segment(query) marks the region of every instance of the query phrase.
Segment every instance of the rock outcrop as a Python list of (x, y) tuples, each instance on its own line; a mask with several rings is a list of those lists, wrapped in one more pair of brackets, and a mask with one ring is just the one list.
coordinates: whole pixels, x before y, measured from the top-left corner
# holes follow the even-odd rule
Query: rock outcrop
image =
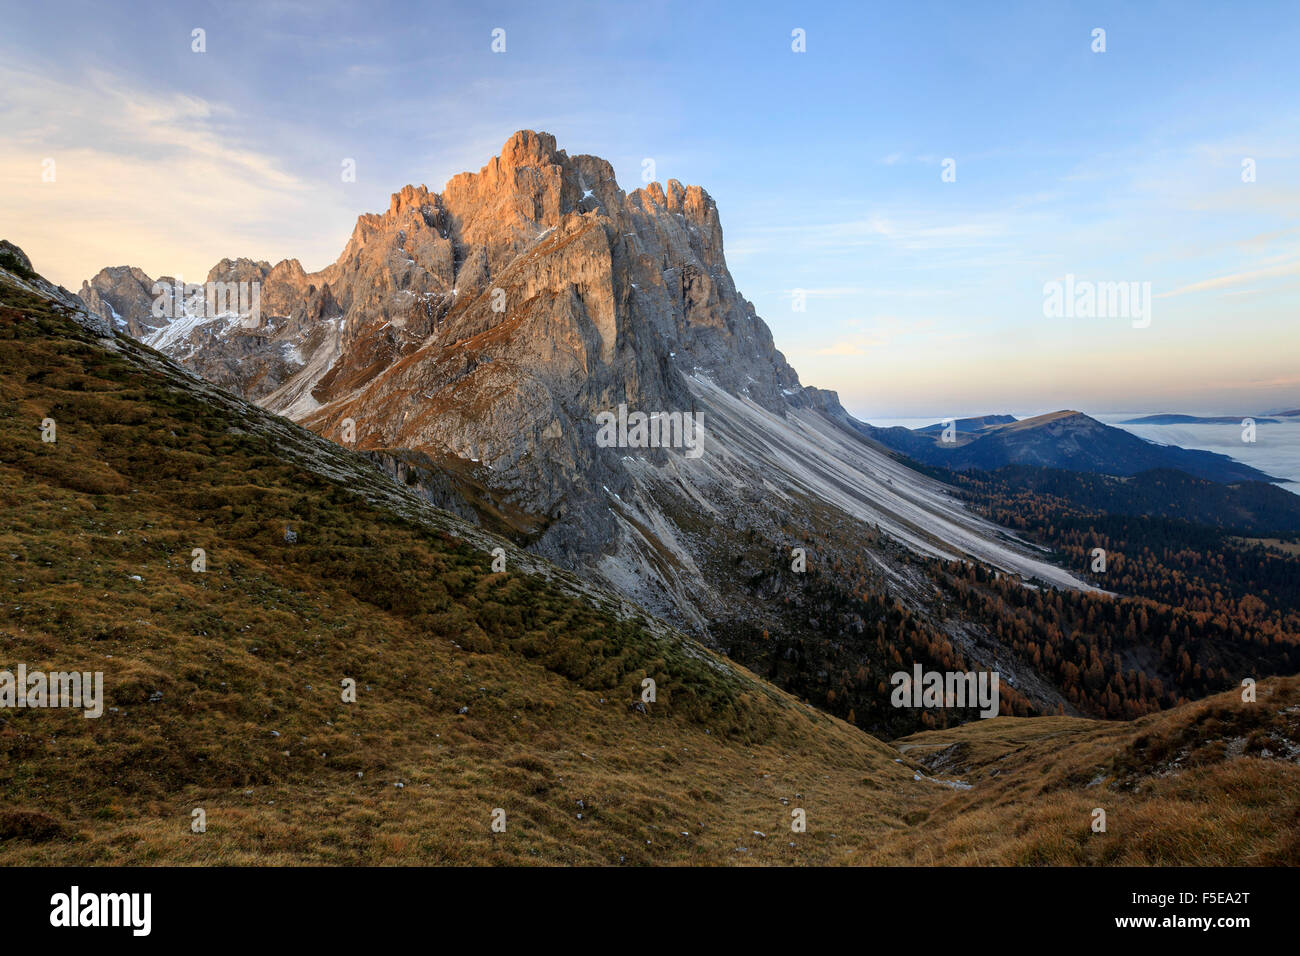
[(113, 338), (112, 326), (97, 313), (86, 309), (80, 298), (61, 286), (55, 285), (36, 272), (30, 259), (22, 249), (8, 240), (0, 240), (0, 271), (4, 272), (9, 282), (20, 289), (49, 300), (65, 309), (67, 314), (75, 321), (101, 338)]
[[(96, 276), (83, 282), (79, 295), (89, 310), (101, 316), (116, 328), (137, 339), (143, 339), (167, 322), (153, 315), (153, 306), (156, 296), (152, 290), (155, 282), (139, 268), (127, 266), (103, 268)], [(175, 279), (164, 277), (157, 281), (169, 287), (174, 285)]]

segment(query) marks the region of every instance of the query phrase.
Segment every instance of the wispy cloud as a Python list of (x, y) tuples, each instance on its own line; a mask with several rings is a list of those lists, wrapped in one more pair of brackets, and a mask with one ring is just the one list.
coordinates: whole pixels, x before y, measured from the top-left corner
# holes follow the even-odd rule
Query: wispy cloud
[(807, 298), (837, 298), (847, 296), (863, 295), (867, 290), (861, 287), (823, 287), (821, 288), (798, 288), (781, 290), (780, 294), (785, 298), (792, 299), (798, 292)]
[(825, 347), (813, 350), (813, 354), (821, 356), (861, 356), (880, 349), (888, 344), (889, 339), (883, 336), (861, 335), (839, 341)]
[[(153, 273), (200, 275), (225, 254), (335, 256), (345, 238), (348, 219), (318, 182), (310, 182), (258, 146), (256, 131), (234, 111), (220, 103), (182, 93), (149, 91), (102, 70), (90, 70), (76, 83), (6, 66), (0, 68), (0, 86), (11, 92), (0, 105), (0, 125), (10, 132), (0, 143), (0, 181), (5, 184), (6, 200), (0, 207), (0, 233), (23, 246), (41, 270), (73, 289), (103, 266), (130, 263)], [(294, 249), (280, 249), (285, 240), (300, 240)], [(302, 224), (298, 237), (284, 223)]]
[(1267, 268), (1224, 275), (1189, 284), (1155, 296), (1157, 298), (1168, 298), (1193, 293), (1229, 289), (1238, 286), (1260, 281), (1289, 276), (1300, 275), (1300, 258)]
[(793, 247), (804, 251), (833, 250), (838, 252), (879, 245), (890, 246), (912, 252), (969, 247), (1007, 236), (1010, 231), (1009, 223), (999, 214), (977, 213), (955, 220), (951, 212), (874, 212), (850, 219), (832, 219), (791, 224), (759, 226), (746, 232), (745, 241), (750, 252), (760, 247), (789, 249)]

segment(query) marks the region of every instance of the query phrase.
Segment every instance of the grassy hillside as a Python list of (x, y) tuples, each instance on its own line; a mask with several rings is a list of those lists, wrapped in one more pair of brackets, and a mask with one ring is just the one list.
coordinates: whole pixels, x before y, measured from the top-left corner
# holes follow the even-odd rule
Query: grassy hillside
[[(925, 817), (882, 851), (867, 849), (852, 862), (929, 862), (966, 865), (1300, 865), (1300, 678), (1291, 677), (1258, 684), (1256, 703), (1245, 703), (1237, 690), (1134, 721), (1090, 721), (1071, 718), (999, 718), (916, 735), (894, 742), (903, 754), (922, 763), (930, 773), (971, 784), (930, 808)], [(1093, 833), (1091, 826), (1096, 807), (1106, 811), (1106, 833)]]
[[(1109, 835), (1074, 854), (1077, 803), (1092, 798), (1075, 777), (1044, 789), (1060, 770), (1129, 759), (1138, 729), (1127, 724), (998, 720), (914, 739), (915, 757), (949, 738), (977, 741), (979, 760), (962, 766), (975, 788), (954, 792), (915, 760), (833, 718), (817, 712), (625, 604), (443, 512), (435, 511), (366, 460), (185, 375), (148, 349), (121, 338), (107, 344), (73, 322), (61, 307), (0, 277), (0, 669), (103, 670), (107, 702), (103, 718), (86, 720), (78, 710), (0, 710), (0, 863), (647, 864), (989, 862), (1011, 851), (983, 844), (974, 852), (963, 841), (966, 827), (1002, 826), (1073, 862), (1109, 862), (1094, 846), (1123, 843), (1122, 814)], [(1247, 749), (1215, 769), (1175, 774), (1161, 785), (1214, 799), (1194, 820), (1249, 836), (1256, 860), (1240, 860), (1238, 843), (1213, 844), (1202, 833), (1193, 849), (1174, 832), (1192, 818), (1170, 815), (1142, 791), (1157, 840), (1123, 849), (1162, 862), (1172, 852), (1220, 853), (1224, 862), (1258, 862), (1267, 853), (1293, 860), (1297, 768)], [(1247, 801), (1231, 806), (1217, 801), (1224, 780), (1251, 784)], [(1266, 689), (1295, 712), (1296, 682), (1278, 682)], [(1180, 711), (1148, 719), (1170, 734), (1193, 717)], [(658, 701), (637, 707), (645, 677), (656, 680)], [(807, 810), (807, 833), (791, 832), (791, 809)], [(57, 442), (41, 441), (40, 422), (57, 422)], [(492, 573), (492, 550), (508, 554), (506, 573)], [(195, 808), (206, 811), (207, 833), (191, 832)], [(506, 810), (507, 832), (490, 828), (494, 808)], [(195, 547), (207, 551), (207, 571), (191, 570)], [(341, 681), (356, 680), (357, 701), (344, 703)], [(1056, 744), (1042, 745), (1043, 730), (1060, 728)], [(988, 769), (1004, 754), (1006, 773)]]

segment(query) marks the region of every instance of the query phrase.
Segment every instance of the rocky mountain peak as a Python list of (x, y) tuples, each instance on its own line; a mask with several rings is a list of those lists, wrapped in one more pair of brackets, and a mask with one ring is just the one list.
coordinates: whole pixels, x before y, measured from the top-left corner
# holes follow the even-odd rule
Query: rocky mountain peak
[(207, 273), (206, 282), (260, 282), (265, 279), (272, 269), (271, 264), (265, 261), (255, 261), (245, 257), (235, 259), (223, 258)]
[(595, 447), (594, 416), (621, 403), (654, 411), (689, 412), (694, 401), (688, 379), (698, 375), (773, 412), (809, 405), (795, 374), (774, 346), (768, 328), (736, 289), (725, 262), (718, 209), (706, 190), (671, 179), (624, 193), (609, 162), (589, 154), (568, 155), (550, 133), (522, 129), (478, 171), (454, 175), (440, 193), (411, 184), (392, 194), (387, 211), (360, 215), (339, 260), (317, 273), (306, 273), (295, 259), (274, 265), (246, 258), (225, 258), (209, 272), (209, 281), (260, 282), (263, 324), (253, 327), (208, 319), (174, 334), (147, 316), (148, 275), (102, 273), (82, 289), (92, 309), (125, 320), (130, 331), (226, 386), (332, 435), (346, 418), (355, 421), (362, 446), (452, 454), (512, 472), (523, 506), (544, 514), (576, 487), (619, 483), (616, 452)]
[(557, 149), (556, 137), (551, 133), (528, 130), (520, 130), (513, 134), (503, 146), (500, 155), (489, 162), (489, 167), (495, 165), (502, 169), (514, 169), (526, 166), (540, 167), (558, 164), (566, 158), (564, 151)]
[(398, 192), (392, 194), (388, 216), (394, 218), (412, 210), (421, 214), (429, 202), (429, 189), (423, 185), (419, 186), (407, 185)]
[(305, 279), (307, 274), (297, 258), (280, 260), (267, 274), (267, 279), (273, 281), (279, 281), (294, 282), (301, 279)]

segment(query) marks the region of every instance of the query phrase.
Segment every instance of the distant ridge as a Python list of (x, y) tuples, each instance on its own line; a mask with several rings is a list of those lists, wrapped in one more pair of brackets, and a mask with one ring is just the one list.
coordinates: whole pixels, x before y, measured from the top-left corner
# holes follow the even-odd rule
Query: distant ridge
[[(941, 424), (918, 429), (859, 427), (860, 432), (922, 463), (957, 470), (981, 469), (992, 470), (1009, 465), (1028, 465), (1126, 478), (1153, 469), (1173, 469), (1198, 478), (1225, 483), (1256, 481), (1272, 483), (1283, 481), (1222, 454), (1153, 443), (1074, 410), (1063, 410), (1008, 423), (990, 425), (974, 432), (958, 430), (954, 440), (945, 442)], [(1004, 416), (987, 416), (963, 421), (976, 422)]]
[(1246, 416), (1224, 416), (1210, 417), (1179, 414), (1157, 414), (1125, 420), (1119, 424), (1148, 425), (1205, 424), (1217, 424), (1240, 425), (1245, 418), (1249, 418), (1257, 424), (1267, 423), (1272, 424), (1279, 423), (1278, 419), (1274, 418)]

